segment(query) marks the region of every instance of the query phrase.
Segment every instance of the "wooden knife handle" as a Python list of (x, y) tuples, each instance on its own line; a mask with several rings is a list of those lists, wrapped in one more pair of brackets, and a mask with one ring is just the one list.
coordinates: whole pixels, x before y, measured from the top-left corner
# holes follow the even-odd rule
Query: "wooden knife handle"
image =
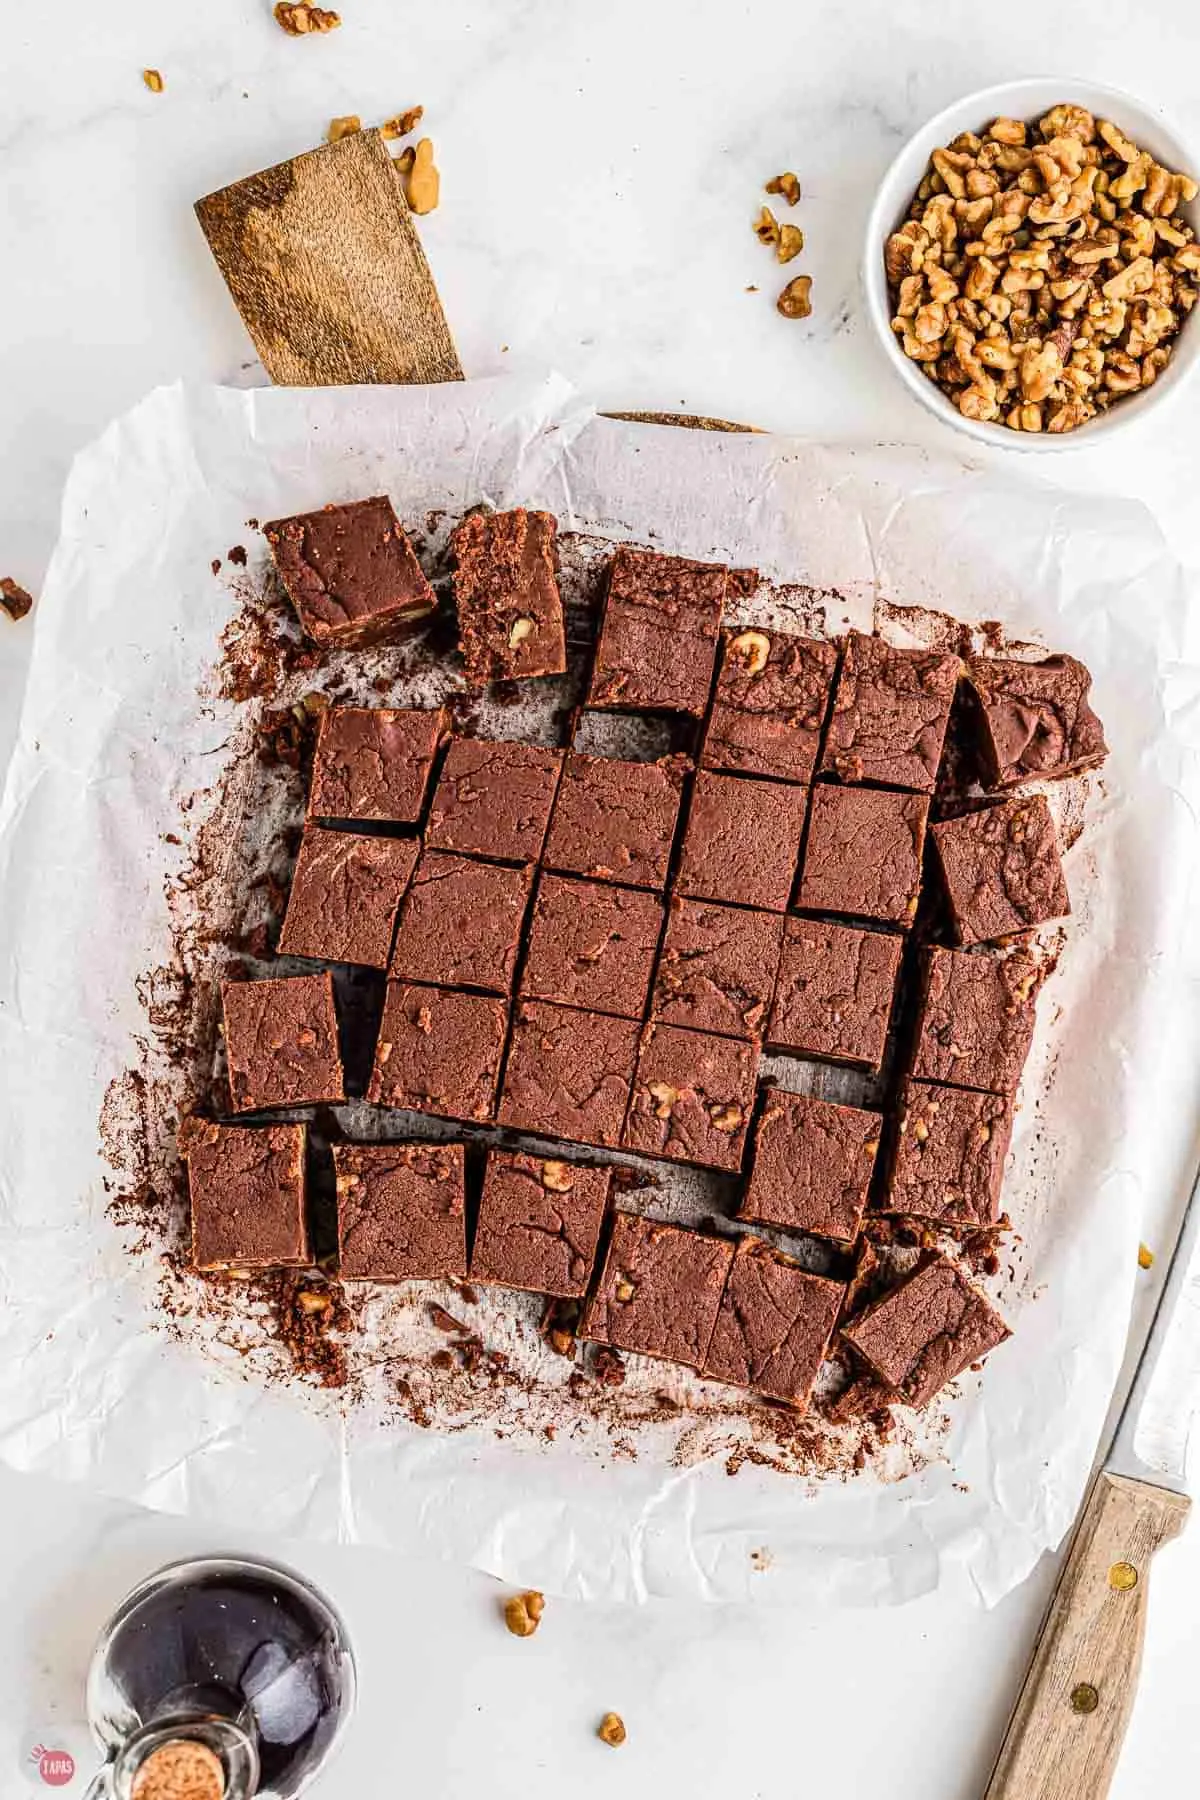
[(1150, 1567), (1155, 1551), (1183, 1528), (1190, 1505), (1189, 1498), (1154, 1485), (1102, 1472), (1092, 1490), (1053, 1598), (986, 1794), (986, 1800), (1105, 1800), (1116, 1767), (1136, 1691), (1144, 1637)]

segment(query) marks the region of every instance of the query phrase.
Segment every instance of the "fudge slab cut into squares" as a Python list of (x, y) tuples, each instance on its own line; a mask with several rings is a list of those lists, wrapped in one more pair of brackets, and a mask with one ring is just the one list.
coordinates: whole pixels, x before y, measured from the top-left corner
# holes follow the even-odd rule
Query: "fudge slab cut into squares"
[(436, 753), (445, 731), (444, 710), (329, 707), (322, 716), (315, 753), (308, 808), (310, 816), (366, 823), (416, 824), (420, 817)]
[(500, 994), (511, 992), (533, 870), (479, 862), (445, 852), (426, 849), (422, 854), (403, 906), (390, 968), (394, 978), (448, 987), (476, 988)]
[(920, 795), (865, 788), (819, 785), (813, 790), (810, 824), (797, 903), (801, 908), (865, 918), (908, 928), (917, 912), (929, 800)]
[(777, 914), (676, 897), (671, 904), (654, 997), (653, 1014), (664, 1023), (756, 1041), (761, 1040), (774, 988), (782, 944), (783, 919)]
[(367, 1098), (372, 1104), (479, 1122), (492, 1120), (507, 1022), (505, 1003), (483, 995), (455, 992), (389, 980)]
[(845, 1291), (843, 1283), (810, 1273), (766, 1244), (747, 1236), (738, 1243), (702, 1372), (705, 1377), (728, 1383), (786, 1403), (802, 1411), (807, 1408), (816, 1379), (834, 1331)]
[(727, 568), (623, 547), (616, 552), (610, 568), (603, 621), (594, 664), (588, 704), (597, 707), (679, 712), (699, 718), (707, 706), (728, 576)]
[(685, 834), (678, 881), (679, 892), (692, 897), (780, 912), (786, 910), (794, 884), (808, 791), (796, 785), (741, 778), (702, 770), (696, 777)]
[(984, 1295), (965, 1278), (948, 1258), (935, 1256), (918, 1265), (914, 1272), (844, 1326), (842, 1335), (887, 1387), (915, 1408), (925, 1407), (947, 1383), (1010, 1336), (1009, 1328)]
[(305, 1215), (306, 1184), (305, 1167), (306, 1127), (298, 1124), (255, 1129), (227, 1126), (191, 1119), (180, 1130), (179, 1151), (186, 1161), (191, 1215), (192, 1261), (200, 1271), (304, 1266), (311, 1261)]
[(655, 762), (630, 762), (576, 753), (567, 754), (543, 857), (548, 869), (661, 891), (665, 883), (678, 818), (683, 778), (689, 767), (685, 758), (671, 757)]
[(963, 815), (930, 828), (943, 878), (956, 940), (962, 946), (995, 941), (1068, 915), (1071, 909), (1053, 820), (1044, 795), (1033, 795)]
[(703, 767), (807, 784), (813, 775), (837, 660), (835, 644), (755, 628), (724, 632), (723, 656), (701, 758)]
[(468, 681), (476, 687), (498, 679), (520, 679), (564, 673), (566, 666), (564, 616), (557, 578), (557, 525), (551, 514), (518, 508), (502, 513), (477, 512), (467, 516), (453, 534), (454, 588), (462, 652)]
[(281, 580), (307, 636), (330, 649), (358, 647), (394, 639), (436, 610), (437, 600), (386, 495), (268, 522), (263, 528)]
[(585, 1311), (581, 1333), (586, 1339), (700, 1369), (706, 1361), (733, 1254), (731, 1243), (677, 1226), (657, 1223), (638, 1215), (617, 1211), (604, 1267), (595, 1293)]
[(487, 1160), (470, 1271), (472, 1280), (541, 1293), (554, 1298), (580, 1298), (587, 1292), (608, 1202), (611, 1170), (493, 1150)]
[(308, 976), (222, 983), (225, 1038), (232, 1105), (235, 1112), (318, 1103), (339, 1103), (345, 1099), (344, 1073), (340, 1053), (332, 978), (328, 971)]
[(750, 1180), (738, 1217), (786, 1230), (804, 1231), (848, 1245), (856, 1240), (867, 1204), (869, 1187), (879, 1148), (882, 1120), (878, 1113), (770, 1088), (756, 1127)]
[(778, 980), (767, 1033), (767, 1048), (790, 1054), (878, 1069), (883, 1059), (903, 945), (898, 935), (831, 923), (790, 918), (786, 922)]
[(304, 832), (278, 948), (281, 954), (386, 969), (397, 915), (416, 864), (419, 848), (417, 840), (366, 836), (326, 829), (310, 824)]
[(521, 1131), (602, 1147), (618, 1146), (636, 1058), (639, 1027), (635, 1021), (533, 1001), (521, 1002), (513, 1029), (498, 1118), (500, 1123)]
[(639, 1020), (644, 1016), (663, 919), (663, 905), (658, 897), (640, 890), (544, 874), (541, 880), (533, 912), (521, 989), (524, 997)]
[(643, 1031), (626, 1126), (621, 1141), (624, 1148), (668, 1160), (736, 1172), (741, 1166), (748, 1127), (754, 1101), (758, 1046), (724, 1037), (653, 1023)]
[(467, 1257), (466, 1246), (464, 1152), (461, 1144), (334, 1144), (340, 1273), (343, 1278), (393, 1282), (465, 1277)]
[(847, 637), (821, 763), (822, 770), (848, 783), (871, 783), (929, 793), (933, 792), (961, 664), (957, 656), (939, 651), (896, 648), (873, 636), (852, 632)]
[(1035, 1029), (1037, 996), (1046, 971), (1036, 959), (1020, 950), (1011, 953), (963, 952), (934, 947), (924, 954), (915, 1051), (911, 1073), (918, 1079), (1012, 1096), (1019, 1083)]
[(563, 751), (528, 744), (495, 740), (458, 738), (451, 742), (435, 789), (424, 838), (430, 847), (501, 861), (535, 863), (541, 855), (563, 760)]
[(1012, 1106), (1007, 1097), (912, 1081), (902, 1085), (896, 1142), (882, 1210), (955, 1226), (976, 1227), (993, 1225), (1000, 1218), (1000, 1194), (1012, 1127)]
[(973, 697), (977, 744), (986, 785), (1004, 788), (1029, 779), (1057, 779), (1101, 765), (1108, 753), (1102, 724), (1089, 703), (1091, 675), (1084, 665), (1068, 655), (1057, 655), (1032, 663), (995, 658), (970, 659), (967, 665), (967, 677)]

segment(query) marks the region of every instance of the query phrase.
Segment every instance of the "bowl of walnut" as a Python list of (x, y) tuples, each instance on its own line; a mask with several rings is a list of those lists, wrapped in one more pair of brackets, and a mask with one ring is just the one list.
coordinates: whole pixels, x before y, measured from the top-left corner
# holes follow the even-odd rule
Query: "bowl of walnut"
[(1074, 448), (1137, 417), (1175, 392), (1200, 355), (1200, 326), (1189, 318), (1200, 297), (1200, 215), (1190, 153), (1155, 110), (1120, 91), (1073, 80), (1032, 79), (999, 85), (968, 96), (932, 119), (897, 155), (879, 189), (867, 230), (864, 275), (868, 311), (887, 356), (913, 395), (940, 418), (979, 440), (1030, 451)]

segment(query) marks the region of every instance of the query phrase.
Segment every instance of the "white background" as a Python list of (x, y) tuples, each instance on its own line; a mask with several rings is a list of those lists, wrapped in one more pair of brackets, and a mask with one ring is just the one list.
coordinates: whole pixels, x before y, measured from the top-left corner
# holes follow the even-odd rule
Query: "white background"
[[(1041, 6), (1036, 14), (871, 0), (827, 10), (778, 0), (437, 0), (345, 0), (343, 30), (321, 40), (291, 41), (271, 22), (269, 1), (4, 3), (0, 19), (0, 568), (35, 590), (54, 538), (60, 484), (74, 450), (151, 386), (181, 375), (250, 384), (263, 378), (189, 209), (197, 195), (317, 142), (330, 116), (357, 111), (368, 123), (421, 101), (443, 172), (443, 208), (421, 226), (467, 372), (552, 362), (605, 407), (698, 411), (815, 436), (950, 441), (905, 395), (862, 329), (856, 273), (862, 222), (876, 179), (905, 134), (961, 91), (1011, 77), (1057, 71), (1133, 87), (1172, 114), (1200, 154), (1200, 14), (1180, 4)], [(990, 1616), (933, 1599), (894, 1612), (826, 1618), (743, 1608), (551, 1606), (537, 1639), (518, 1643), (498, 1623), (496, 1586), (469, 1573), (369, 1553), (246, 1542), (299, 1563), (329, 1589), (348, 1616), (361, 1658), (362, 1709), (342, 1759), (317, 1794), (498, 1796), (688, 1793), (768, 1800), (835, 1787), (860, 1799), (965, 1800), (980, 1793), (1054, 1572), (1050, 1563)], [(142, 1514), (0, 1474), (0, 1793), (35, 1739), (81, 1748), (78, 1695), (90, 1637), (125, 1587), (167, 1556), (213, 1546), (201, 1527)], [(1145, 1674), (1115, 1794), (1122, 1800), (1188, 1791), (1200, 1746), (1194, 1689), (1200, 1603), (1200, 1530), (1163, 1552), (1155, 1573)], [(1194, 491), (1200, 434), (1194, 393), (1106, 448), (1054, 460), (1054, 480), (1143, 496), (1189, 562), (1200, 514)], [(748, 230), (763, 178), (785, 166), (800, 172), (816, 313), (805, 325), (779, 320), (770, 303), (783, 278)], [(27, 628), (0, 621), (0, 763), (9, 738)], [(616, 1761), (589, 1733), (607, 1707), (624, 1712), (631, 1739)], [(1147, 1194), (1147, 1240), (1161, 1243), (1176, 1196)], [(167, 92), (152, 97), (138, 77), (146, 64), (162, 69)]]

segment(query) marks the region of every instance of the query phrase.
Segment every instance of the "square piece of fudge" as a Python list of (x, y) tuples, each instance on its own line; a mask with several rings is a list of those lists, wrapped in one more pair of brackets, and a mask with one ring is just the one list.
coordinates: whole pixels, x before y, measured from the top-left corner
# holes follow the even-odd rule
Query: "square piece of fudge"
[(855, 1064), (875, 1072), (883, 1059), (902, 950), (902, 939), (896, 935), (830, 923), (791, 918), (786, 921), (779, 973), (767, 1033), (767, 1048), (795, 1055)]
[(307, 976), (222, 983), (224, 1026), (232, 1107), (235, 1112), (320, 1103), (340, 1103), (346, 1098), (331, 974), (327, 972)]
[(322, 646), (343, 649), (394, 640), (436, 610), (437, 600), (386, 495), (268, 522), (263, 528), (279, 575), (307, 636)]
[(761, 1039), (774, 990), (783, 936), (783, 919), (777, 914), (676, 897), (671, 902), (652, 1008), (654, 1017), (668, 1024), (756, 1041)]
[(480, 687), (493, 680), (529, 678), (563, 673), (566, 668), (564, 619), (556, 568), (557, 523), (551, 514), (519, 508), (501, 513), (476, 512), (467, 516), (453, 533), (454, 587), (462, 652), (469, 684)]
[(973, 696), (978, 749), (986, 786), (1005, 787), (1030, 779), (1057, 779), (1101, 765), (1108, 753), (1102, 724), (1089, 703), (1091, 675), (1084, 665), (1068, 655), (1057, 655), (1032, 663), (995, 658), (969, 659), (966, 676)]
[(687, 1030), (654, 1022), (643, 1031), (626, 1125), (621, 1141), (624, 1148), (668, 1160), (733, 1171), (740, 1169), (754, 1099), (758, 1046), (711, 1034)]
[(1038, 992), (1046, 970), (1023, 950), (1009, 954), (969, 953), (934, 947), (925, 953), (912, 1074), (915, 1078), (1012, 1096), (1017, 1088), (1033, 1036)]
[(707, 707), (728, 573), (726, 568), (624, 547), (617, 551), (610, 566), (603, 621), (595, 657), (588, 705), (648, 711), (673, 711), (699, 718)]
[(583, 1315), (582, 1334), (586, 1339), (700, 1369), (706, 1360), (733, 1253), (733, 1245), (714, 1237), (618, 1211), (598, 1288)]
[(563, 760), (563, 751), (522, 743), (457, 737), (451, 742), (433, 795), (424, 841), (432, 847), (500, 861), (532, 863), (540, 858)]
[(436, 752), (445, 730), (444, 710), (366, 708), (330, 706), (322, 715), (315, 752), (308, 807), (309, 816), (375, 823), (416, 824), (420, 817)]
[(768, 1245), (751, 1237), (742, 1237), (733, 1259), (702, 1374), (707, 1378), (731, 1384), (783, 1402), (801, 1411), (807, 1408), (818, 1372), (827, 1352), (845, 1292), (843, 1283), (810, 1273)]
[(223, 1126), (192, 1118), (180, 1128), (179, 1150), (187, 1165), (191, 1218), (192, 1263), (200, 1271), (304, 1266), (311, 1260), (305, 1216), (305, 1127), (298, 1124), (257, 1129)]
[(505, 1004), (483, 995), (449, 991), (389, 980), (367, 1099), (373, 1104), (480, 1122), (493, 1119), (507, 1020)]
[(636, 1058), (639, 1027), (635, 1021), (533, 1001), (522, 1001), (514, 1024), (499, 1111), (499, 1122), (515, 1129), (589, 1145), (614, 1148), (619, 1143)]
[(1069, 914), (1071, 909), (1053, 819), (1044, 796), (1033, 795), (967, 814), (930, 827), (945, 886), (956, 941), (963, 946), (999, 940)]
[(924, 795), (822, 784), (813, 789), (812, 808), (797, 903), (803, 909), (861, 917), (909, 927), (917, 912), (929, 801)]
[(522, 981), (524, 997), (639, 1020), (644, 1016), (663, 919), (661, 899), (641, 890), (543, 874), (535, 902)]
[(685, 834), (678, 880), (679, 891), (689, 896), (781, 912), (787, 908), (795, 878), (806, 809), (807, 789), (773, 781), (745, 779), (703, 770), (696, 776)]
[(1000, 1216), (1000, 1194), (1012, 1127), (1012, 1105), (1005, 1096), (908, 1080), (901, 1087), (896, 1141), (881, 1210), (954, 1226), (983, 1227), (995, 1224)]
[(847, 637), (821, 763), (822, 770), (850, 783), (868, 782), (920, 792), (933, 792), (961, 664), (957, 656), (939, 651), (896, 648), (873, 636), (852, 632)]
[(544, 855), (545, 866), (557, 871), (594, 877), (626, 885), (661, 890), (665, 884), (680, 804), (682, 781), (688, 766), (684, 759), (673, 757), (654, 762), (631, 762), (568, 752), (555, 802)]
[(466, 1246), (464, 1152), (460, 1144), (334, 1144), (339, 1252), (338, 1273), (344, 1279), (363, 1279), (393, 1283), (412, 1279), (431, 1280), (466, 1276)]
[(504, 995), (512, 990), (520, 938), (532, 881), (532, 870), (479, 862), (449, 853), (426, 849), (421, 855), (404, 904), (391, 961), (391, 974), (398, 979), (448, 987), (475, 988)]
[(304, 832), (278, 947), (280, 954), (383, 969), (387, 967), (397, 914), (417, 861), (419, 846), (416, 840), (376, 837), (324, 829), (310, 824)]
[(725, 632), (723, 656), (701, 758), (703, 767), (770, 777), (806, 784), (812, 780), (837, 660), (834, 643), (754, 629)]
[(848, 1245), (857, 1238), (867, 1203), (869, 1187), (879, 1147), (882, 1119), (874, 1112), (772, 1088), (767, 1092), (755, 1133), (751, 1174), (737, 1217), (785, 1230), (804, 1231)]
[(946, 1257), (935, 1256), (921, 1263), (906, 1279), (864, 1309), (843, 1328), (843, 1337), (887, 1386), (915, 1408), (926, 1407), (942, 1388), (1010, 1335), (1008, 1327), (983, 1294), (972, 1285)]
[(611, 1180), (611, 1170), (493, 1150), (488, 1154), (470, 1271), (472, 1281), (541, 1293), (554, 1298), (580, 1298), (586, 1293), (595, 1261)]

